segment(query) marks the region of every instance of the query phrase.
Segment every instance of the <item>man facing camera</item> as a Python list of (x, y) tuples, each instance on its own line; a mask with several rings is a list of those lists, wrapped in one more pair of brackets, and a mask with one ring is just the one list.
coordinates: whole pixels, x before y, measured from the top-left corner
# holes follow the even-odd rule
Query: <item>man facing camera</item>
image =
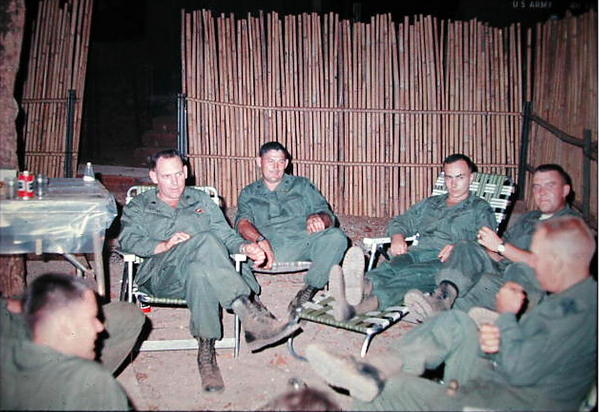
[[(336, 218), (325, 199), (312, 182), (303, 177), (289, 175), (284, 172), (289, 164), (289, 155), (285, 147), (277, 142), (268, 142), (261, 146), (257, 163), (262, 173), (262, 178), (247, 186), (242, 190), (238, 202), (238, 213), (236, 219), (236, 228), (240, 235), (248, 241), (257, 243), (267, 256), (263, 268), (270, 269), (275, 262), (285, 262), (303, 260), (310, 260), (312, 264), (304, 279), (305, 284), (288, 306), (289, 313), (293, 316), (296, 310), (309, 300), (328, 283), (330, 270), (333, 265), (339, 264), (349, 244), (349, 239), (341, 230), (335, 227)], [(254, 261), (255, 266), (260, 266), (262, 262)]]

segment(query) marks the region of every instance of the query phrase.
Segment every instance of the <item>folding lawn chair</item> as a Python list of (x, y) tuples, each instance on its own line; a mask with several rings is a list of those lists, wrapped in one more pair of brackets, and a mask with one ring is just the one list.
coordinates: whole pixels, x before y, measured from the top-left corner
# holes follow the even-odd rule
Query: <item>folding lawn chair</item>
[[(186, 301), (182, 299), (163, 298), (150, 295), (139, 290), (134, 280), (134, 274), (136, 266), (144, 260), (133, 254), (122, 253), (126, 266), (123, 275), (121, 286), (120, 300), (132, 302), (135, 300), (141, 304), (148, 305), (179, 306), (186, 306)], [(145, 351), (183, 350), (198, 349), (198, 344), (196, 339), (187, 339), (185, 340), (162, 340), (144, 341), (139, 350)], [(241, 326), (239, 318), (235, 315), (234, 338), (223, 338), (215, 343), (215, 348), (234, 348), (234, 357), (238, 357), (240, 344), (240, 330)], [(145, 191), (155, 188), (155, 186), (147, 185), (141, 185), (137, 186), (133, 186), (127, 191), (126, 204), (135, 196)], [(216, 204), (220, 206), (220, 199), (217, 191), (214, 187), (206, 186), (193, 186), (193, 188), (206, 192)], [(241, 269), (241, 263), (248, 258), (242, 254), (235, 254), (230, 257), (235, 263), (235, 268), (239, 273)]]

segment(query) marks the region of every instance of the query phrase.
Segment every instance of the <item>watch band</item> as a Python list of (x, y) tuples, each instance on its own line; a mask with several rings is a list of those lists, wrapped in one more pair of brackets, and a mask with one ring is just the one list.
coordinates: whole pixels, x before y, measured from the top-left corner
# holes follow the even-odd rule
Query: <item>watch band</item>
[(261, 235), (256, 239), (255, 243), (258, 243), (266, 239), (263, 235)]

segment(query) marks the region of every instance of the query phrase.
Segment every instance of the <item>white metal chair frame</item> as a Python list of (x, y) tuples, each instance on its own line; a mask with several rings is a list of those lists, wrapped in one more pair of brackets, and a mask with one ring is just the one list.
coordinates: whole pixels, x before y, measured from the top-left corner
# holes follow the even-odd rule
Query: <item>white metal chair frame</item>
[[(144, 259), (132, 254), (122, 253), (123, 259), (126, 265), (126, 276), (123, 276), (120, 299), (132, 302), (134, 297), (138, 301), (144, 304), (153, 305), (163, 305), (186, 306), (186, 301), (182, 299), (162, 298), (149, 295), (138, 290), (137, 286), (134, 282), (134, 265), (141, 263)], [(157, 340), (151, 341), (147, 340), (142, 343), (139, 351), (187, 350), (198, 348), (198, 344), (196, 339), (187, 339), (183, 340)], [(233, 348), (236, 359), (239, 354), (241, 325), (238, 316), (235, 315), (234, 338), (226, 338), (216, 341), (215, 348)], [(155, 187), (151, 185), (137, 185), (129, 188), (126, 197), (126, 203), (139, 194)], [(193, 186), (193, 188), (206, 192), (216, 204), (220, 206), (220, 199), (216, 188), (209, 186)], [(244, 254), (234, 254), (230, 256), (235, 263), (235, 268), (237, 272), (241, 272), (241, 263), (248, 259)]]

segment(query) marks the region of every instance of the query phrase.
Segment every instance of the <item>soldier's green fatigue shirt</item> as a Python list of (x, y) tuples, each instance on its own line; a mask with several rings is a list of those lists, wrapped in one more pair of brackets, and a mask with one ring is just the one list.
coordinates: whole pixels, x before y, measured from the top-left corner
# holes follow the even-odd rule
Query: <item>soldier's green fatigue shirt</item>
[[(305, 277), (305, 283), (320, 289), (326, 285), (331, 267), (340, 262), (349, 244), (349, 240), (342, 230), (335, 227), (336, 219), (326, 200), (312, 182), (305, 177), (285, 175), (274, 191), (269, 190), (262, 179), (256, 181), (247, 186), (241, 191), (238, 202), (238, 211), (235, 223), (236, 228), (242, 219), (248, 219), (270, 243), (273, 248), (276, 262), (285, 262), (307, 260), (313, 262)], [(325, 213), (330, 216), (333, 224), (322, 232), (308, 233), (306, 224), (308, 216), (318, 213)]]
[[(540, 285), (532, 269), (524, 263), (513, 263), (505, 258), (498, 262), (492, 259), (484, 247), (474, 241), (467, 241), (456, 244), (452, 254), (436, 275), (436, 283), (438, 284), (444, 280), (453, 282), (459, 288), (459, 296), (453, 307), (466, 311), (475, 306), (483, 306), (491, 309), (495, 307), (495, 295), (506, 281), (513, 281), (522, 285), (527, 293), (529, 309), (540, 301), (545, 294)], [(542, 219), (542, 213), (537, 210), (526, 213), (501, 236), (504, 241), (524, 250), (530, 250), (533, 236), (536, 228), (542, 221), (567, 216), (581, 216), (578, 212), (567, 206), (546, 219)]]
[(70, 410), (124, 410), (131, 409), (126, 393), (112, 375), (131, 351), (144, 324), (145, 317), (141, 311), (127, 302), (112, 302), (102, 306), (108, 338), (103, 340), (101, 354), (102, 364), (62, 354), (48, 347), (35, 344), (31, 341), (31, 333), (22, 316), (8, 311), (6, 300), (0, 299), (1, 332), (0, 337), (0, 409), (5, 410), (36, 409), (41, 410), (53, 409)]
[[(255, 293), (259, 294), (260, 288), (250, 270), (246, 266), (241, 275), (235, 271), (229, 254), (239, 253), (241, 244), (248, 243), (237, 235), (228, 223), (219, 207), (202, 191), (187, 187), (175, 209), (158, 198), (156, 189), (146, 191), (133, 198), (123, 210), (122, 229), (119, 239), (123, 251), (145, 258), (138, 271), (136, 281), (141, 290), (160, 297), (185, 299), (191, 312), (190, 331), (194, 337), (222, 339), (222, 327), (220, 319), (220, 305), (228, 310), (235, 299)], [(153, 253), (159, 242), (166, 241), (177, 232), (187, 232), (191, 238), (160, 254)]]
[[(444, 312), (413, 329), (397, 342), (394, 348), (402, 361), (403, 371), (387, 381), (381, 394), (370, 403), (356, 401), (355, 410), (414, 411), (463, 411), (466, 406), (479, 410), (550, 411), (577, 411), (597, 377), (597, 282), (589, 278), (561, 293), (548, 295), (542, 302), (518, 321), (514, 314), (502, 314), (496, 322), (501, 334), (500, 351), (496, 354), (485, 354), (480, 350), (476, 325), (463, 311), (455, 310)], [(417, 376), (425, 369), (434, 369), (445, 363), (443, 385)], [(448, 394), (447, 383), (452, 380), (457, 380), (459, 387), (454, 395)]]
[(374, 293), (379, 299), (381, 309), (402, 304), (406, 292), (411, 289), (418, 289), (428, 293), (435, 288), (435, 275), (442, 265), (438, 255), (445, 246), (464, 240), (475, 240), (479, 230), (485, 225), (495, 230), (496, 222), (493, 210), (487, 202), (471, 192), (468, 197), (459, 204), (449, 207), (447, 203), (448, 194), (433, 196), (423, 200), (392, 220), (387, 231), (388, 236), (401, 234), (407, 237), (419, 234), (418, 243), (409, 247), (407, 253), (393, 257), (367, 273), (367, 277), (373, 281)]
[(29, 340), (3, 339), (1, 352), (0, 387), (0, 409), (5, 410), (117, 410), (121, 411), (131, 409), (125, 391), (109, 371), (96, 362), (63, 354), (47, 346), (36, 344)]

